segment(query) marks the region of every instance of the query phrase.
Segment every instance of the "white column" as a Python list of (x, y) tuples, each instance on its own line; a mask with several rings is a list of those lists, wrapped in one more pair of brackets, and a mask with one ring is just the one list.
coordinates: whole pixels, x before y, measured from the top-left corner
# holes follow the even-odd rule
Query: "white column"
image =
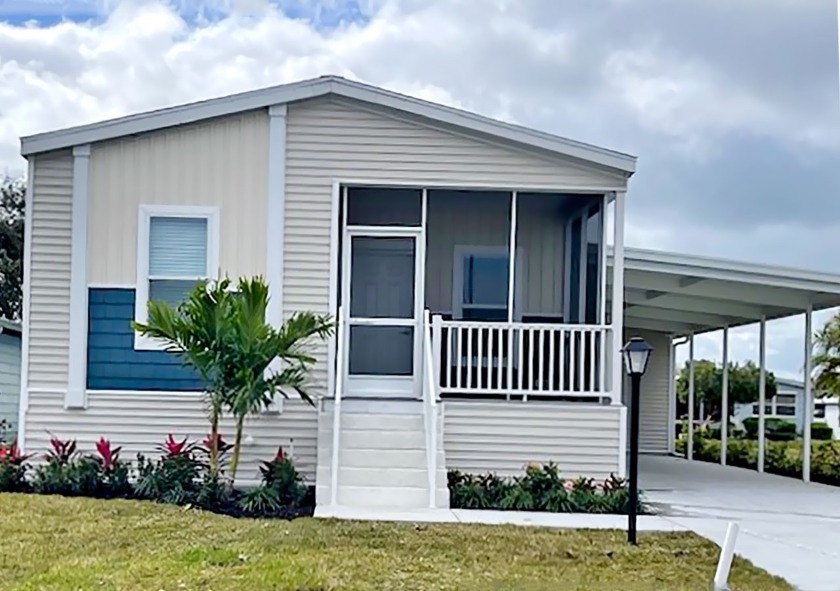
[(694, 333), (689, 333), (689, 371), (688, 414), (687, 437), (687, 454), (686, 456), (688, 460), (693, 460), (694, 409), (695, 397), (695, 372), (694, 349)]
[(808, 305), (805, 314), (805, 333), (804, 344), (805, 348), (804, 355), (805, 359), (804, 366), (804, 389), (805, 401), (803, 429), (803, 455), (802, 462), (803, 472), (802, 477), (805, 482), (810, 482), (811, 440), (811, 426), (813, 421), (814, 411), (814, 407), (812, 383), (812, 306)]
[(515, 289), (514, 289), (516, 262), (517, 217), (518, 207), (518, 193), (514, 190), (511, 194), (510, 217), (509, 246), (509, 266), (508, 289), (508, 322), (512, 323), (514, 319), (514, 307), (515, 303), (514, 299)]
[(674, 427), (676, 415), (676, 369), (675, 365), (676, 349), (672, 336), (669, 339), (669, 355), (668, 378), (668, 418), (667, 422), (668, 428), (668, 449), (669, 453), (674, 453), (674, 437), (675, 431)]
[(68, 377), (67, 390), (65, 396), (65, 409), (86, 409), (86, 387), (88, 316), (87, 259), (87, 209), (89, 186), (90, 145), (74, 146), (73, 153), (71, 266), (69, 326)]
[(286, 150), (287, 108), (286, 104), (272, 105), (268, 110), (269, 120), (268, 171), (267, 191), (266, 276), (268, 283), (270, 296), (266, 313), (266, 321), (273, 326), (278, 327), (283, 323), (283, 281), (285, 226)]
[(766, 393), (766, 317), (762, 314), (760, 322), (759, 349), (759, 409), (758, 432), (758, 472), (764, 472), (765, 444), (765, 415)]
[(721, 415), (721, 444), (720, 463), (725, 466), (727, 462), (728, 430), (729, 418), (728, 414), (729, 396), (729, 357), (728, 353), (729, 335), (728, 325), (723, 328), (723, 337), (722, 358), (723, 356), (721, 406), (722, 410)]
[(612, 343), (610, 359), (612, 374), (611, 384), (612, 388), (612, 404), (617, 405), (622, 403), (622, 397), (623, 371), (621, 359), (621, 350), (623, 346), (624, 288), (624, 248), (625, 192), (616, 192), (614, 202), (614, 218), (612, 306), (611, 314), (612, 336)]

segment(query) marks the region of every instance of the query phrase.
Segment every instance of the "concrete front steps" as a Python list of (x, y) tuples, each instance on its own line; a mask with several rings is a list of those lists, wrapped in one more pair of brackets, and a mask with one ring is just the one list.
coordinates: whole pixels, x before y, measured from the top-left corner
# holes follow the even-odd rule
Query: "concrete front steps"
[[(416, 400), (371, 399), (347, 399), (342, 401), (340, 423), (340, 441), (337, 507), (348, 507), (412, 510), (429, 508), (429, 499), (423, 402)], [(330, 492), (333, 432), (333, 400), (325, 400), (319, 413), (318, 452), (316, 483), (316, 502), (319, 507), (331, 506)], [(442, 440), (442, 418), (439, 413), (436, 488), (436, 507), (449, 508), (449, 497)]]

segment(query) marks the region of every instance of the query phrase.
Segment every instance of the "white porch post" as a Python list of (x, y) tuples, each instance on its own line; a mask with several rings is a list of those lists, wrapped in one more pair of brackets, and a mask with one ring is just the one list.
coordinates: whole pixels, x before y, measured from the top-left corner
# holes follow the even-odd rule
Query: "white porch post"
[[(516, 249), (517, 227), (518, 199), (518, 193), (514, 190), (511, 194), (510, 216), (508, 276), (508, 292), (507, 296), (508, 306), (507, 320), (510, 325), (507, 330), (507, 339), (508, 343), (507, 350), (507, 390), (506, 399), (510, 400), (510, 391), (513, 385), (513, 361), (514, 337), (512, 324), (514, 319), (514, 305), (516, 269)], [(527, 399), (524, 395), (523, 401)]]
[(508, 303), (508, 314), (507, 318), (509, 323), (512, 323), (514, 319), (514, 297), (515, 291), (514, 287), (515, 277), (515, 251), (516, 247), (518, 195), (514, 190), (511, 194), (510, 217), (509, 246), (509, 252)]
[(694, 349), (694, 336), (693, 332), (689, 334), (689, 370), (688, 413), (687, 438), (687, 452), (686, 456), (688, 460), (693, 460), (694, 409), (695, 397), (695, 372)]
[(625, 202), (626, 192), (619, 191), (615, 193), (614, 205), (613, 252), (613, 272), (611, 320), (612, 328), (611, 366), (612, 374), (611, 387), (612, 385), (611, 400), (612, 405), (622, 405), (622, 374), (621, 351), (623, 344), (624, 288), (624, 236)]
[(729, 363), (728, 359), (729, 329), (728, 325), (723, 327), (723, 340), (722, 355), (723, 359), (722, 380), (721, 417), (721, 446), (720, 461), (721, 465), (726, 465), (727, 461), (728, 431), (729, 416), (728, 415), (729, 393)]
[(805, 317), (805, 332), (804, 343), (805, 349), (804, 354), (805, 358), (804, 369), (804, 387), (805, 401), (803, 429), (803, 453), (802, 464), (803, 470), (802, 477), (804, 482), (810, 482), (811, 438), (811, 426), (813, 419), (813, 411), (812, 368), (812, 306), (810, 305), (806, 308)]
[(766, 317), (762, 315), (760, 321), (759, 350), (759, 408), (758, 431), (758, 454), (757, 463), (758, 472), (764, 472), (765, 446), (765, 415), (766, 393)]

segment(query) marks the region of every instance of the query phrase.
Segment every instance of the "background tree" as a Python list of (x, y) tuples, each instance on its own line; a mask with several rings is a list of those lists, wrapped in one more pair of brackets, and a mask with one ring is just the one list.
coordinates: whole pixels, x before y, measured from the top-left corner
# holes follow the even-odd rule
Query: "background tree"
[(840, 397), (840, 312), (827, 322), (823, 328), (816, 333), (814, 340), (814, 350), (813, 363), (815, 372), (814, 383), (814, 389), (822, 395)]
[[(723, 368), (712, 360), (695, 360), (695, 403), (699, 408), (701, 403), (706, 416), (694, 415), (701, 419), (721, 419)], [(749, 361), (744, 364), (729, 363), (729, 372), (728, 416), (732, 416), (736, 403), (756, 403), (759, 398), (759, 369), (757, 365)], [(686, 405), (688, 398), (689, 368), (687, 362), (680, 370), (677, 381), (677, 393), (679, 401)], [(766, 371), (766, 396), (768, 400), (777, 393), (775, 379), (772, 372)]]
[(25, 185), (22, 179), (14, 180), (7, 178), (0, 180), (0, 317), (15, 320), (20, 320), (22, 309), (22, 293), (23, 271)]

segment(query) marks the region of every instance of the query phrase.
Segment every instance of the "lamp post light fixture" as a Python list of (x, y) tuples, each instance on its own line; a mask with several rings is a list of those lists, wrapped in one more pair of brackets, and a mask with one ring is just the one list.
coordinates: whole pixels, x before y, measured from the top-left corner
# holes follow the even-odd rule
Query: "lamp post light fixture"
[(630, 442), (629, 485), (628, 518), (628, 543), (636, 545), (638, 497), (638, 470), (640, 406), (640, 393), (641, 379), (647, 368), (649, 359), (653, 349), (642, 337), (632, 337), (622, 350), (622, 355), (626, 372), (631, 380), (631, 409)]

